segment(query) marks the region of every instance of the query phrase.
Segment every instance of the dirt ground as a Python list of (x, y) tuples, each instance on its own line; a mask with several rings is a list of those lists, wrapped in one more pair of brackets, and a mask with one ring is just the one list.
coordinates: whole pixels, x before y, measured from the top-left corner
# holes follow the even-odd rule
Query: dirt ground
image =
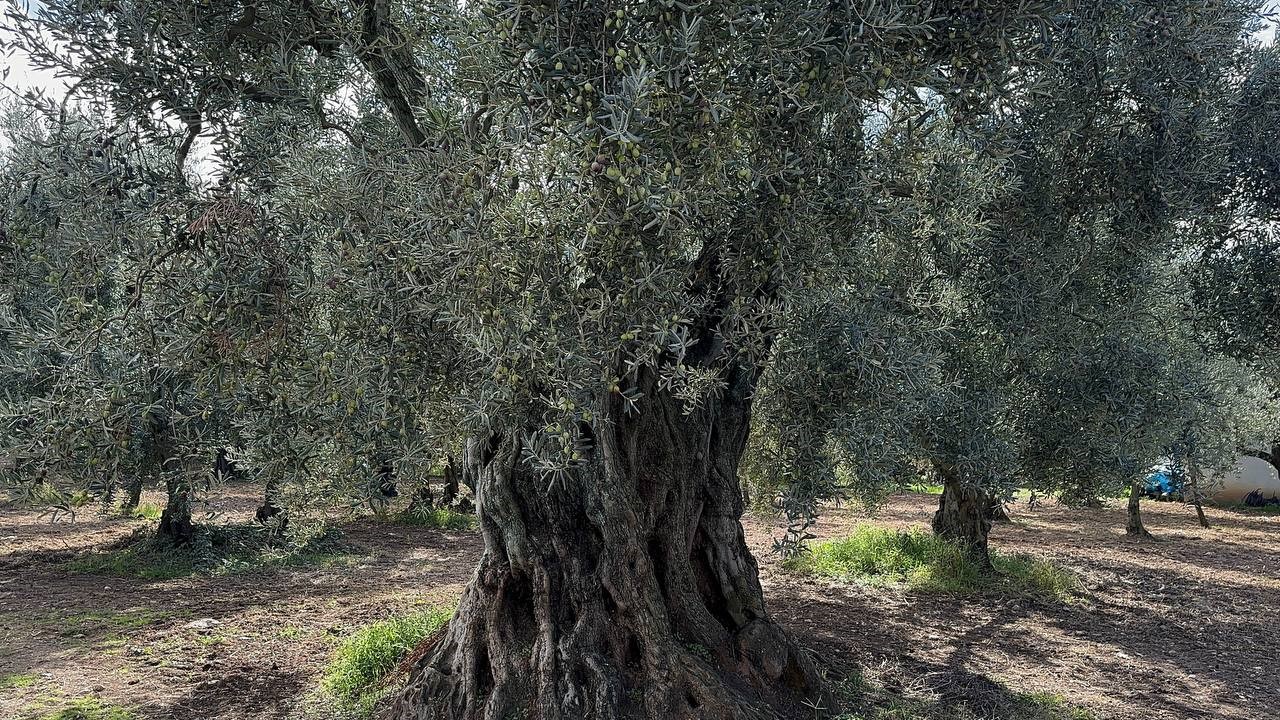
[[(1013, 598), (933, 596), (799, 578), (784, 571), (769, 550), (772, 526), (759, 518), (745, 520), (773, 613), (838, 674), (882, 671), (893, 691), (967, 702), (981, 713), (983, 699), (1011, 693), (1051, 692), (1102, 717), (1120, 720), (1271, 719), (1280, 715), (1280, 518), (1208, 509), (1212, 530), (1201, 530), (1189, 508), (1172, 504), (1144, 503), (1144, 516), (1160, 542), (1132, 541), (1123, 535), (1123, 509), (1117, 504), (1088, 512), (1051, 505), (1012, 507), (1012, 523), (996, 526), (992, 547), (1050, 558), (1082, 577), (1083, 599), (1064, 606)], [(479, 555), (478, 536), (360, 520), (341, 527), (346, 541), (358, 551), (348, 562), (159, 581), (71, 572), (66, 563), (126, 536), (144, 522), (84, 515), (74, 523), (52, 523), (31, 511), (0, 510), (0, 718), (18, 717), (68, 698), (92, 697), (133, 709), (140, 718), (245, 720), (288, 717), (296, 701), (311, 689), (336, 640), (376, 619), (427, 605), (451, 602), (459, 595)], [(892, 526), (926, 525), (936, 500), (923, 494), (894, 497), (871, 521)], [(255, 488), (229, 488), (214, 507), (224, 519), (251, 516), (257, 493)], [(848, 510), (833, 510), (816, 530), (820, 537), (839, 536), (867, 516)], [(5, 686), (5, 676), (25, 676), (21, 687)]]

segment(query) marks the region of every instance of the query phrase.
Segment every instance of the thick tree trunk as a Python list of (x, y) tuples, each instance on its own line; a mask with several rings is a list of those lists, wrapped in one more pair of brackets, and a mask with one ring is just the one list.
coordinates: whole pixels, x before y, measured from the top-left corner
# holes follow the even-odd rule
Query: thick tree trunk
[(126, 489), (128, 493), (122, 506), (122, 510), (127, 513), (131, 513), (139, 507), (143, 485), (143, 479), (141, 474), (136, 474), (131, 480)]
[(649, 377), (639, 389), (645, 394), (640, 413), (627, 414), (617, 394), (602, 399), (592, 426), (596, 448), (576, 472), (550, 485), (523, 464), (519, 430), (469, 442), (463, 469), (474, 482), (486, 551), (449, 627), (424, 647), (392, 716), (398, 720), (634, 720), (649, 718), (734, 720), (810, 716), (798, 703), (807, 698), (831, 707), (813, 662), (767, 614), (755, 564), (739, 521), (744, 509), (736, 471), (748, 434), (751, 382), (736, 378), (722, 396), (689, 413)]
[(161, 517), (158, 533), (160, 538), (176, 546), (185, 546), (190, 544), (194, 537), (194, 527), (191, 517), (191, 496), (189, 483), (184, 480), (170, 477), (165, 479), (169, 499)]
[(1127, 516), (1126, 535), (1148, 539), (1152, 538), (1151, 534), (1146, 530), (1141, 517), (1140, 503), (1142, 490), (1140, 483), (1135, 481), (1131, 483), (1127, 509)]
[(265, 483), (263, 502), (255, 512), (255, 521), (264, 524), (272, 521), (278, 530), (283, 531), (288, 527), (288, 515), (287, 510), (278, 504), (277, 499), (279, 491), (276, 480), (272, 479)]
[(460, 487), (460, 474), (453, 456), (449, 454), (444, 470), (444, 479), (441, 498), (441, 505), (446, 506), (452, 505), (457, 498)]
[(988, 546), (988, 537), (991, 526), (989, 515), (990, 499), (986, 493), (979, 488), (965, 484), (950, 471), (940, 467), (939, 472), (944, 482), (944, 490), (939, 502), (939, 508), (933, 517), (932, 528), (938, 536), (961, 546), (984, 569), (992, 569)]

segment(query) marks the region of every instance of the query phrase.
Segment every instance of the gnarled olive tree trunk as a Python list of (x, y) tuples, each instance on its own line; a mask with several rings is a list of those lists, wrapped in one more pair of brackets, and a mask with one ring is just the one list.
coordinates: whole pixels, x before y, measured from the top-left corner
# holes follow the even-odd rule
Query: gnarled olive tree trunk
[(139, 508), (143, 486), (143, 476), (140, 474), (136, 474), (130, 481), (126, 488), (127, 494), (121, 508), (123, 512), (130, 513)]
[(189, 483), (182, 479), (170, 476), (166, 478), (166, 487), (168, 498), (166, 506), (162, 513), (158, 531), (159, 537), (177, 546), (185, 546), (190, 544), (194, 537), (194, 526), (191, 516), (191, 489)]
[(981, 488), (965, 483), (949, 468), (939, 465), (938, 470), (945, 486), (932, 522), (932, 528), (938, 536), (961, 546), (983, 569), (992, 569), (988, 548), (988, 537), (992, 523), (990, 513), (991, 498)]
[(725, 392), (691, 413), (649, 378), (641, 382), (640, 412), (628, 414), (619, 395), (602, 397), (593, 430), (596, 447), (584, 466), (568, 480), (550, 485), (522, 463), (522, 434), (513, 430), (468, 443), (465, 471), (474, 479), (486, 552), (449, 628), (426, 648), (392, 714), (396, 719), (499, 720), (513, 716), (536, 720), (715, 719), (798, 717), (803, 699), (825, 702), (815, 664), (766, 613), (756, 562), (746, 545), (740, 520), (744, 507), (736, 473), (747, 439), (753, 378), (734, 377)]

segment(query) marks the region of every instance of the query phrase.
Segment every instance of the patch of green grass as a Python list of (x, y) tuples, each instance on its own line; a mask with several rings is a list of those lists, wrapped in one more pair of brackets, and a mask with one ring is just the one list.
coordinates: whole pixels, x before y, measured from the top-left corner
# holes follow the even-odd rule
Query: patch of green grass
[(474, 515), (461, 513), (445, 508), (415, 508), (406, 510), (398, 515), (396, 519), (400, 523), (408, 525), (452, 531), (470, 530), (476, 528), (476, 519)]
[(1029, 595), (1067, 601), (1078, 587), (1078, 581), (1072, 574), (1046, 561), (1022, 555), (991, 554), (996, 573), (986, 573), (958, 546), (919, 528), (903, 532), (871, 525), (861, 525), (847, 538), (816, 543), (807, 552), (788, 559), (785, 564), (792, 571), (845, 581), (856, 581), (878, 586), (904, 585), (915, 591), (965, 594), (979, 592)]
[(1280, 505), (1271, 505), (1259, 507), (1253, 507), (1242, 505), (1237, 505), (1227, 508), (1233, 511), (1243, 514), (1252, 515), (1280, 515)]
[(85, 697), (68, 701), (44, 702), (34, 708), (36, 712), (53, 705), (57, 707), (40, 715), (32, 714), (30, 705), (27, 714), (19, 717), (23, 720), (136, 720), (136, 715), (127, 709), (92, 698)]
[(28, 687), (35, 684), (39, 679), (35, 674), (27, 673), (16, 673), (0, 675), (0, 689), (15, 689)]
[(452, 609), (434, 608), (425, 612), (391, 618), (374, 623), (359, 630), (340, 644), (322, 675), (321, 689), (347, 708), (372, 709), (385, 693), (388, 676), (411, 650), (425, 639), (445, 626), (452, 615)]
[(942, 484), (915, 483), (908, 487), (909, 492), (932, 495), (941, 495), (944, 490)]
[(66, 615), (58, 614), (50, 617), (51, 622), (55, 622), (62, 626), (61, 635), (70, 636), (107, 630), (121, 632), (136, 630), (156, 622), (170, 618), (173, 613), (136, 608), (122, 611), (90, 611)]
[(157, 505), (150, 503), (144, 503), (130, 510), (125, 511), (128, 517), (135, 519), (142, 519), (152, 521), (157, 521), (161, 518), (163, 510)]
[(1087, 708), (1072, 705), (1061, 695), (1049, 693), (1030, 693), (1017, 696), (1016, 702), (1027, 713), (1026, 717), (1030, 720), (1096, 720), (1097, 715)]
[(205, 647), (215, 647), (226, 643), (226, 636), (218, 633), (211, 633), (209, 634), (198, 634), (195, 638), (197, 643)]
[(278, 631), (278, 635), (281, 639), (288, 640), (295, 640), (300, 639), (303, 635), (303, 630), (295, 626), (290, 625), (282, 628)]
[(273, 535), (255, 524), (200, 527), (195, 543), (191, 547), (175, 548), (157, 539), (149, 529), (141, 530), (112, 549), (87, 555), (71, 561), (65, 566), (73, 572), (141, 578), (147, 580), (167, 580), (203, 573), (213, 575), (231, 575), (274, 568), (347, 566), (354, 565), (360, 557), (341, 542), (337, 531), (330, 530), (296, 543)]
[(65, 566), (70, 572), (140, 578), (146, 580), (166, 580), (189, 576), (196, 570), (192, 555), (184, 550), (160, 548), (157, 543), (146, 543), (90, 554), (68, 562)]

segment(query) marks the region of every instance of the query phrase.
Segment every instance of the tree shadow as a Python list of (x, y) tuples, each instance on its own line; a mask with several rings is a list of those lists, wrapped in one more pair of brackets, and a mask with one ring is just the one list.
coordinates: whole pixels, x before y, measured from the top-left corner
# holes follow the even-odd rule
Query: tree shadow
[(137, 713), (142, 718), (168, 719), (175, 718), (260, 718), (270, 720), (284, 720), (288, 718), (297, 697), (305, 691), (306, 678), (302, 673), (271, 670), (251, 666), (232, 669), (214, 679), (199, 683), (183, 696), (169, 702), (148, 704), (138, 708)]

